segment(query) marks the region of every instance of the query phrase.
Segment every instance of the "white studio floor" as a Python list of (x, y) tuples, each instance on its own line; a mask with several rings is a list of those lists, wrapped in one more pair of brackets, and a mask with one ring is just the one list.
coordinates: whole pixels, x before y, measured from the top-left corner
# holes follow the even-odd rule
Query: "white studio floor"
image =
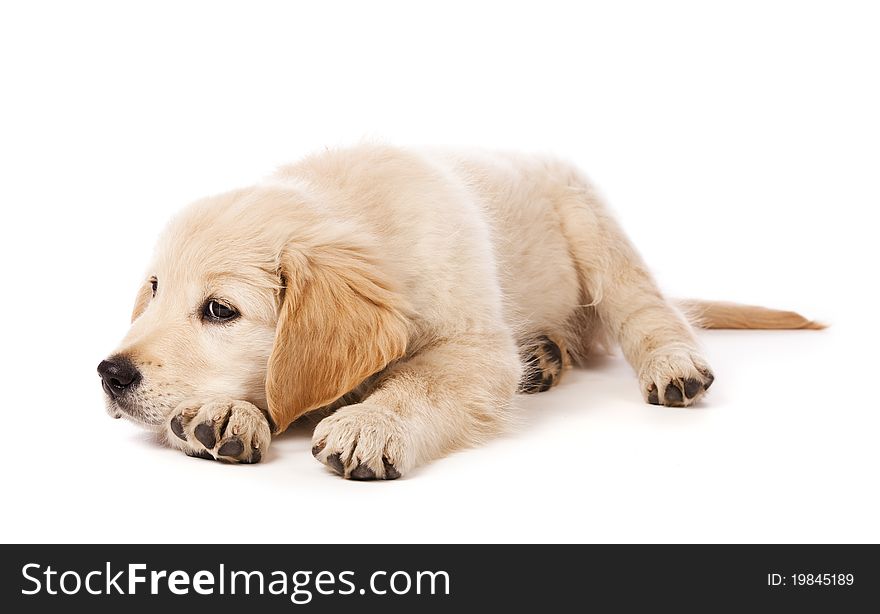
[[(858, 400), (860, 373), (844, 363), (830, 364), (820, 357), (841, 354), (843, 328), (821, 332), (708, 332), (702, 337), (719, 379), (700, 409), (659, 408), (642, 403), (628, 366), (617, 356), (598, 362), (592, 369), (571, 371), (556, 390), (522, 399), (523, 429), (483, 448), (454, 454), (395, 482), (363, 483), (339, 480), (311, 457), (309, 426), (297, 427), (277, 440), (263, 465), (233, 466), (198, 460), (159, 446), (129, 422), (111, 419), (102, 412), (97, 377), (92, 384), (92, 412), (58, 405), (38, 436), (29, 458), (19, 449), (9, 465), (13, 497), (6, 499), (1, 541), (280, 542), (751, 542), (878, 541), (877, 437), (880, 427), (875, 399)], [(46, 450), (69, 450), (64, 456)]]

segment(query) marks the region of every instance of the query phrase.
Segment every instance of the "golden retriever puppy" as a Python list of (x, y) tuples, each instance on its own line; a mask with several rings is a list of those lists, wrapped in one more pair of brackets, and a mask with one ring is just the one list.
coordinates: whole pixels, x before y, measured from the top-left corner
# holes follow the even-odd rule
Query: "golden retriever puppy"
[(676, 306), (663, 297), (637, 254), (581, 173), (567, 164), (550, 159), (494, 154), (460, 154), (365, 145), (318, 154), (281, 170), (263, 183), (196, 202), (169, 224), (135, 303), (132, 326), (119, 349), (98, 367), (110, 412), (164, 433), (169, 443), (190, 455), (243, 463), (259, 462), (275, 435), (308, 411), (331, 410), (313, 432), (313, 455), (341, 476), (354, 479), (395, 479), (422, 463), (463, 446), (475, 445), (506, 427), (515, 393), (539, 393), (557, 384), (564, 370), (601, 346), (617, 343), (636, 372), (642, 397), (653, 405), (688, 406), (701, 399), (715, 378), (701, 353), (688, 320), (707, 327), (808, 328), (819, 326), (793, 313), (727, 304), (693, 302)]

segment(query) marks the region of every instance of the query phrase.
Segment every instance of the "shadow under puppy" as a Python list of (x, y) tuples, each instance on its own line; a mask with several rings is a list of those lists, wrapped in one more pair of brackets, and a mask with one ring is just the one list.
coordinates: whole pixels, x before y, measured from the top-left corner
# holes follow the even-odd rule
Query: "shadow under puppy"
[(334, 409), (313, 431), (313, 455), (340, 475), (355, 479), (395, 479), (422, 463), (458, 448), (474, 445), (503, 430), (510, 421), (514, 393), (542, 392), (557, 384), (566, 366), (577, 364), (598, 347), (616, 343), (635, 370), (643, 399), (657, 405), (688, 406), (702, 398), (715, 376), (701, 354), (691, 326), (739, 328), (817, 328), (815, 324), (794, 313), (731, 304), (694, 301), (674, 304), (663, 297), (637, 254), (583, 176), (569, 165), (550, 159), (502, 154), (417, 151), (373, 145), (323, 152), (281, 170), (261, 184), (198, 201), (173, 220), (162, 237), (135, 304), (131, 329), (116, 352), (98, 366), (109, 412), (165, 434), (168, 443), (192, 456), (246, 463), (261, 461), (272, 437), (308, 411)]

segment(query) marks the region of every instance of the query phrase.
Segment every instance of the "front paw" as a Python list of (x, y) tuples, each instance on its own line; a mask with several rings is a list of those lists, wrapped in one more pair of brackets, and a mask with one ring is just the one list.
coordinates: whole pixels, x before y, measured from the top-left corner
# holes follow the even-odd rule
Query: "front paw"
[(213, 401), (208, 403), (186, 402), (178, 406), (166, 422), (166, 436), (170, 444), (185, 451), (188, 456), (242, 463), (256, 463), (261, 460), (271, 442), (271, 431), (265, 415), (254, 405), (245, 401)]
[(392, 480), (401, 477), (413, 464), (412, 445), (403, 421), (393, 411), (371, 404), (357, 404), (341, 408), (318, 424), (313, 435), (313, 455), (320, 461), (345, 478), (357, 480)]
[(643, 394), (648, 403), (676, 407), (686, 407), (692, 405), (704, 395), (714, 381), (714, 375), (705, 360), (695, 352), (683, 349), (658, 350), (645, 364), (640, 371), (639, 377)]

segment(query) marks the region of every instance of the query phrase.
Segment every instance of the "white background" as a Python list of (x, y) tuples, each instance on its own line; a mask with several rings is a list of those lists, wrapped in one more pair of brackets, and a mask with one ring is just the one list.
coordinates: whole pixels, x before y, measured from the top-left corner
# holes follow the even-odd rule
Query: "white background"
[[(880, 146), (880, 23), (871, 3), (544, 2), (182, 3), (4, 3), (0, 13), (0, 149), (2, 385), (2, 541), (531, 542), (880, 542), (878, 486), (877, 285)], [(834, 325), (825, 332), (716, 332), (700, 334), (718, 380), (698, 409), (667, 409), (643, 404), (630, 368), (617, 355), (598, 361), (592, 370), (572, 372), (554, 391), (520, 400), (525, 426), (483, 448), (453, 454), (392, 483), (356, 483), (336, 478), (311, 457), (308, 425), (278, 439), (263, 465), (231, 466), (191, 459), (158, 445), (132, 424), (105, 415), (95, 366), (124, 335), (135, 291), (144, 276), (154, 238), (172, 213), (197, 197), (248, 184), (306, 153), (368, 137), (396, 143), (477, 146), (554, 153), (578, 163), (600, 187), (666, 290), (676, 296), (730, 299), (798, 310)]]

